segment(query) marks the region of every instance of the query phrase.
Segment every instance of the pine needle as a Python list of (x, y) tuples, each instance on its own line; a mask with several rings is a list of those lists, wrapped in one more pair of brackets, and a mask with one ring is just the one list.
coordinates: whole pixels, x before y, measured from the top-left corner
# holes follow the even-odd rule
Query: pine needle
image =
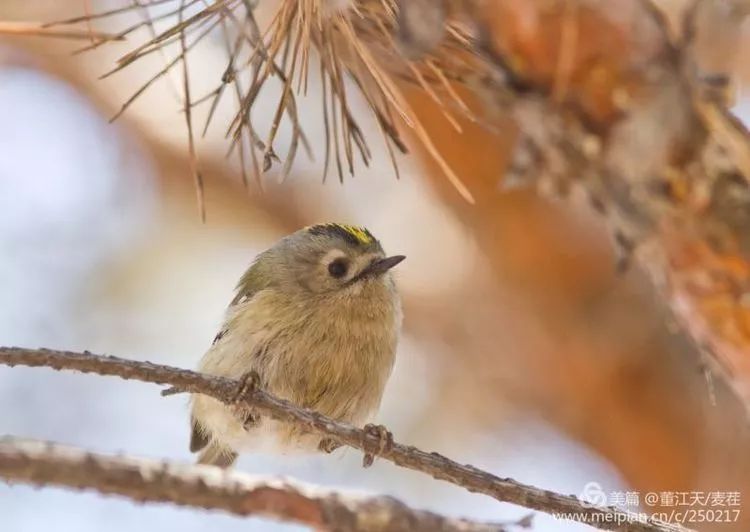
[(98, 43), (114, 41), (121, 41), (125, 38), (113, 34), (85, 29), (52, 28), (37, 22), (22, 22), (0, 21), (0, 35), (17, 36), (37, 36), (79, 40), (91, 40)]
[[(205, 136), (225, 91), (231, 87), (237, 109), (225, 132), (229, 141), (228, 154), (236, 153), (240, 161), (243, 183), (247, 184), (247, 148), (252, 156), (252, 170), (259, 185), (261, 174), (280, 163), (282, 180), (291, 170), (300, 145), (313, 155), (299, 119), (297, 96), (307, 92), (311, 62), (317, 59), (321, 80), (324, 139), (323, 178), (324, 182), (333, 159), (340, 182), (346, 172), (354, 176), (358, 160), (367, 167), (373, 156), (368, 141), (351, 108), (349, 90), (359, 91), (372, 112), (398, 178), (398, 165), (394, 148), (405, 154), (407, 150), (399, 132), (402, 127), (410, 128), (462, 197), (473, 203), (470, 192), (442, 157), (403, 94), (398, 82), (411, 83), (425, 90), (457, 132), (461, 129), (457, 116), (477, 120), (454, 88), (471, 76), (476, 59), (469, 34), (457, 24), (448, 20), (442, 44), (418, 61), (402, 57), (395, 36), (398, 9), (396, 0), (352, 0), (345, 8), (334, 7), (329, 0), (278, 0), (276, 10), (267, 26), (261, 30), (253, 12), (260, 0), (132, 0), (130, 5), (98, 13), (90, 13), (46, 26), (95, 39), (84, 49), (99, 47), (102, 38), (123, 39), (145, 26), (151, 30), (151, 37), (133, 47), (105, 76), (113, 75), (150, 54), (177, 44), (180, 53), (166, 63), (122, 105), (117, 118), (150, 87), (179, 64), (182, 71), (183, 111), (188, 131), (188, 147), (202, 218), (204, 214), (202, 183), (195, 144), (193, 109), (200, 104), (210, 105), (202, 132)], [(208, 35), (221, 33), (227, 57), (226, 69), (213, 90), (198, 99), (190, 94), (188, 56)], [(265, 132), (257, 131), (252, 118), (262, 88), (272, 79), (281, 83), (271, 124)], [(90, 25), (152, 6), (165, 6), (167, 11), (130, 25), (113, 35), (95, 33)], [(287, 151), (282, 160), (275, 147), (282, 122), (292, 126)], [(153, 22), (177, 19), (171, 26), (158, 34), (153, 28)], [(78, 34), (72, 25), (87, 24)], [(170, 1), (178, 6), (171, 10)]]

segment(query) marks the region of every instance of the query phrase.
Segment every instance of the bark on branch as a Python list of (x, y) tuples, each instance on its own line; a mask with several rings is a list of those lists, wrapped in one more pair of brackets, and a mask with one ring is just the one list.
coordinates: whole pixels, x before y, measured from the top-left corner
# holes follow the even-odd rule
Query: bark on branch
[(439, 454), (426, 452), (411, 446), (396, 443), (382, 450), (380, 438), (358, 428), (334, 420), (313, 411), (301, 408), (258, 389), (241, 391), (243, 387), (241, 381), (211, 376), (173, 367), (114, 357), (64, 351), (2, 347), (0, 351), (0, 364), (11, 366), (49, 367), (58, 370), (71, 370), (170, 385), (182, 391), (209, 395), (229, 405), (241, 401), (276, 419), (295, 424), (335, 440), (340, 443), (384, 458), (402, 467), (422, 472), (436, 479), (447, 481), (471, 491), (485, 494), (501, 501), (552, 514), (568, 514), (571, 518), (590, 524), (604, 530), (620, 530), (634, 532), (666, 532), (685, 531), (683, 527), (650, 519), (642, 523), (633, 514), (614, 508), (591, 507), (573, 496), (560, 494), (521, 483), (511, 479), (498, 477), (469, 465), (463, 465)]
[[(694, 49), (703, 29), (692, 9), (685, 14), (685, 34), (673, 35), (664, 15), (648, 0), (502, 2), (494, 0), (468, 3), (476, 7), (471, 14), (482, 35), (481, 46), (486, 53), (488, 74), (473, 87), (492, 110), (506, 109), (518, 125), (520, 140), (505, 182), (533, 182), (545, 193), (561, 197), (580, 191), (606, 219), (624, 262), (633, 257), (647, 271), (687, 335), (707, 354), (707, 362), (723, 376), (750, 413), (750, 307), (747, 296), (750, 277), (750, 135), (744, 125), (731, 114), (729, 71), (708, 69), (697, 62)], [(748, 11), (737, 4), (716, 31), (734, 33)], [(719, 2), (700, 2), (707, 9)]]
[(304, 524), (319, 530), (341, 531), (448, 532), (509, 532), (515, 525), (471, 522), (467, 520), (447, 518), (431, 512), (415, 510), (391, 497), (369, 497), (332, 491), (286, 479), (273, 479), (220, 470), (213, 467), (184, 465), (138, 458), (104, 455), (41, 441), (7, 438), (0, 440), (0, 475), (11, 482), (22, 482), (40, 486), (47, 485), (62, 486), (80, 490), (95, 490), (103, 494), (123, 496), (139, 502), (167, 502), (182, 506), (218, 510), (241, 516), (260, 516)]

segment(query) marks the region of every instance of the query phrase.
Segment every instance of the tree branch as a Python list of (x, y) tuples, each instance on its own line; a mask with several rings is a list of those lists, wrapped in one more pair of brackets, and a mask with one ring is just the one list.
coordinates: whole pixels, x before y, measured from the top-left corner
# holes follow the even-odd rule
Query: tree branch
[[(650, 1), (614, 0), (607, 2), (495, 2), (471, 2), (491, 72), (474, 88), (491, 110), (506, 109), (517, 123), (521, 139), (506, 182), (534, 182), (546, 194), (559, 197), (578, 191), (605, 217), (625, 264), (634, 257), (651, 278), (681, 326), (750, 412), (750, 309), (746, 298), (750, 267), (750, 136), (744, 125), (730, 113), (728, 72), (696, 69), (690, 9), (684, 35), (672, 35), (665, 16)], [(563, 55), (571, 60), (560, 70), (560, 36), (570, 27), (577, 37)], [(736, 25), (742, 20), (744, 10), (729, 12)], [(529, 31), (528, 20), (538, 21)]]
[(319, 529), (336, 531), (495, 532), (508, 532), (511, 525), (474, 522), (444, 517), (431, 512), (414, 510), (392, 497), (368, 497), (331, 491), (294, 481), (252, 476), (205, 466), (193, 466), (161, 462), (139, 458), (104, 455), (41, 441), (7, 438), (0, 440), (0, 475), (8, 480), (38, 485), (55, 485), (81, 490), (95, 490), (103, 494), (123, 496), (139, 502), (168, 502), (178, 505), (223, 511), (240, 516), (260, 516), (299, 523)]
[(580, 501), (574, 496), (564, 495), (541, 489), (506, 478), (501, 478), (469, 465), (462, 465), (437, 453), (428, 453), (413, 447), (396, 443), (381, 450), (381, 440), (376, 436), (347, 424), (339, 422), (310, 410), (297, 407), (260, 389), (243, 390), (242, 382), (162, 365), (93, 354), (42, 349), (36, 350), (2, 346), (0, 350), (0, 364), (11, 366), (49, 367), (58, 370), (73, 370), (170, 385), (183, 391), (208, 395), (230, 405), (242, 401), (265, 414), (279, 420), (295, 424), (367, 453), (375, 454), (400, 466), (425, 473), (436, 479), (447, 481), (471, 491), (485, 494), (501, 501), (552, 514), (569, 514), (570, 518), (607, 530), (621, 530), (633, 532), (664, 532), (685, 531), (682, 527), (650, 519), (641, 523), (633, 514), (614, 508), (593, 507)]

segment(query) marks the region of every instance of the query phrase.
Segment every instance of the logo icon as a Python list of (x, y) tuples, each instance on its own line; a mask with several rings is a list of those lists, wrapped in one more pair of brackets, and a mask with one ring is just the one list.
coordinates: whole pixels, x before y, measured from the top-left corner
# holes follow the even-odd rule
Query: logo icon
[(587, 482), (578, 498), (584, 506), (592, 507), (597, 506), (607, 506), (608, 499), (606, 494), (599, 483), (595, 482)]

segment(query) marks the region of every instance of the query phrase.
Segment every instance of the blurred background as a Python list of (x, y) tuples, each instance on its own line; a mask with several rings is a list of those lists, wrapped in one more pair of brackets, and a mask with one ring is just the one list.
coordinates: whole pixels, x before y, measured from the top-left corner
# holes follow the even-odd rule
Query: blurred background
[[(155, 53), (107, 80), (98, 80), (132, 44), (110, 44), (90, 53), (71, 55), (82, 43), (38, 38), (0, 37), (0, 341), (1, 345), (83, 350), (192, 368), (211, 343), (237, 280), (255, 255), (283, 235), (310, 223), (333, 220), (368, 226), (390, 252), (409, 256), (397, 273), (405, 309), (405, 330), (379, 419), (401, 442), (444, 453), (455, 460), (562, 493), (579, 494), (590, 481), (600, 484), (605, 493), (712, 491), (750, 493), (750, 434), (745, 412), (720, 381), (708, 379), (699, 354), (675, 328), (646, 280), (636, 270), (617, 275), (609, 238), (595, 214), (574, 204), (552, 204), (525, 190), (502, 190), (501, 179), (514, 140), (513, 129), (499, 116), (494, 132), (467, 123), (457, 136), (424, 93), (406, 92), (437, 146), (477, 199), (475, 206), (464, 203), (429, 157), (413, 142), (412, 155), (398, 158), (402, 177), (397, 181), (379, 135), (372, 136), (373, 163), (340, 184), (333, 173), (323, 185), (319, 79), (311, 78), (307, 96), (299, 98), (301, 120), (317, 158), (298, 157), (291, 174), (282, 184), (274, 168), (263, 177), (264, 193), (254, 184), (243, 186), (235, 159), (225, 157), (224, 128), (231, 116), (232, 105), (223, 106), (198, 148), (205, 181), (206, 222), (200, 220), (188, 156), (178, 74), (164, 76), (112, 125), (107, 120), (167, 59)], [(42, 370), (0, 368), (0, 434), (47, 439), (100, 450), (190, 462), (186, 397), (161, 398), (153, 385)], [(1, 485), (2, 529), (15, 532), (126, 530), (294, 530), (298, 527), (163, 506), (141, 506), (92, 494)], [(453, 515), (489, 519), (516, 519), (530, 513), (381, 462), (363, 471), (358, 452), (339, 451), (331, 457), (243, 456), (238, 467), (245, 472), (290, 476), (323, 485), (396, 496), (412, 505)], [(50, 21), (82, 14), (83, 2), (3, 0), (0, 20)], [(193, 52), (190, 64), (197, 94), (209, 91), (226, 66), (224, 45), (218, 37)], [(589, 528), (537, 515), (535, 530), (572, 531)], [(740, 523), (693, 526), (701, 530), (749, 530), (750, 522), (743, 499)], [(117, 30), (139, 19), (135, 12), (99, 24), (99, 29)], [(362, 101), (353, 102), (365, 131), (377, 131)], [(269, 124), (276, 105), (257, 106), (255, 119)], [(739, 55), (746, 49), (746, 37), (740, 32), (731, 43)], [(748, 103), (738, 100), (738, 114), (746, 119)], [(288, 131), (281, 131), (278, 145), (289, 144)], [(94, 10), (119, 3), (93, 1)], [(273, 88), (260, 97), (275, 103)], [(628, 510), (654, 510), (643, 503)]]

